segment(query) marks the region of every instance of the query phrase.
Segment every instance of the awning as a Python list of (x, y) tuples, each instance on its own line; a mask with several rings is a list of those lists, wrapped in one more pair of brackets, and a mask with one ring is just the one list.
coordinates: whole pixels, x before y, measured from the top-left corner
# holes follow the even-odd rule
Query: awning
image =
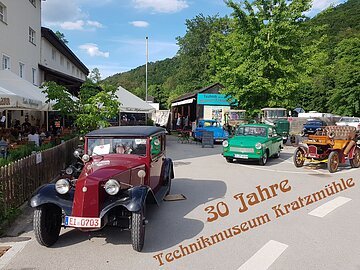
[(171, 104), (171, 107), (173, 107), (181, 105), (190, 104), (194, 102), (195, 98), (192, 98), (188, 99), (176, 102)]
[(123, 87), (119, 86), (117, 92), (116, 90), (115, 94), (118, 98), (118, 100), (120, 103), (120, 110), (121, 112), (134, 113), (138, 112), (139, 113), (150, 113), (156, 110), (154, 108), (146, 102), (140, 98), (123, 88)]
[(49, 106), (46, 102), (46, 96), (40, 88), (21, 78), (9, 70), (0, 70), (0, 108), (5, 109), (25, 109), (45, 111), (49, 110)]

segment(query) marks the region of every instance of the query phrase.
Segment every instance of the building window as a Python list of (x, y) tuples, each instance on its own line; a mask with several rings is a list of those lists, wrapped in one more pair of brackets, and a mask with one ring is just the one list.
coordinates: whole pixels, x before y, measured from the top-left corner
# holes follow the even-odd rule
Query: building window
[(64, 66), (64, 58), (61, 54), (60, 59), (60, 65), (63, 66)]
[(36, 7), (36, 0), (29, 0), (31, 4), (35, 7)]
[(76, 71), (77, 75), (78, 78), (80, 76), (78, 68)]
[(70, 70), (70, 63), (71, 62), (67, 61), (67, 69)]
[(72, 74), (75, 74), (75, 68), (73, 64), (72, 67)]
[(56, 51), (53, 47), (52, 50), (52, 60), (56, 61)]
[(34, 68), (32, 68), (32, 80), (33, 84), (36, 84), (36, 69)]
[(0, 2), (0, 21), (5, 22), (6, 22), (6, 6)]
[(24, 75), (24, 71), (25, 65), (24, 64), (20, 62), (19, 65), (19, 75), (22, 79)]
[(3, 55), (2, 60), (2, 68), (3, 70), (10, 69), (10, 57), (9, 57), (5, 55)]
[(35, 45), (37, 44), (35, 44), (36, 40), (36, 33), (30, 26), (29, 28), (29, 42)]

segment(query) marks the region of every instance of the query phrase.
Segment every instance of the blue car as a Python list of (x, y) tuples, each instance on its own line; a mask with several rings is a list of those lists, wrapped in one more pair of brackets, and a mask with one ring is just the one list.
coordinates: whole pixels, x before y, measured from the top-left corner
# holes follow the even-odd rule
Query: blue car
[(219, 122), (215, 120), (199, 120), (197, 126), (193, 133), (193, 137), (197, 140), (201, 140), (203, 131), (208, 131), (213, 132), (215, 141), (222, 141), (228, 139), (229, 135), (227, 131), (223, 129), (223, 128)]
[(314, 134), (318, 131), (322, 129), (323, 127), (327, 126), (327, 123), (321, 120), (311, 119), (310, 119), (304, 124), (303, 129), (301, 133), (301, 136), (306, 136), (310, 134)]

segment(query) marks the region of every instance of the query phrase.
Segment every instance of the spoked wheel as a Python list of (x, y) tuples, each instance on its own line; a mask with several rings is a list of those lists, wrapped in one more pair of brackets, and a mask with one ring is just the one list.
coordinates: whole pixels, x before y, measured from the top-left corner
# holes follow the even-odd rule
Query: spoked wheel
[(131, 225), (131, 237), (133, 249), (139, 252), (143, 249), (144, 242), (145, 236), (145, 209), (141, 209), (140, 211), (136, 212), (132, 212)]
[(294, 165), (297, 167), (302, 167), (304, 165), (305, 159), (305, 154), (304, 150), (298, 147), (295, 151), (293, 158)]
[(41, 205), (35, 209), (34, 214), (33, 226), (36, 239), (38, 243), (44, 246), (48, 247), (54, 244), (58, 240), (61, 228), (62, 218), (62, 213), (60, 208), (54, 205)]
[(328, 158), (328, 161), (327, 166), (330, 173), (333, 173), (337, 171), (339, 164), (339, 156), (337, 152), (336, 151), (332, 151), (334, 152), (331, 152)]
[(268, 153), (266, 150), (264, 154), (261, 158), (260, 157), (259, 164), (263, 166), (267, 163), (268, 157)]
[(356, 147), (354, 151), (353, 157), (354, 158), (350, 159), (350, 164), (352, 168), (359, 168), (360, 166), (360, 148)]

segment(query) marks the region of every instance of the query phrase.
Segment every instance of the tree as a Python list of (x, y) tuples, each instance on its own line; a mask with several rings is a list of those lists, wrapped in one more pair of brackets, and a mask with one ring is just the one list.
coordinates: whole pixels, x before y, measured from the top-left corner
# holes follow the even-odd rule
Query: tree
[(48, 81), (43, 83), (41, 87), (43, 90), (42, 92), (46, 94), (47, 98), (47, 103), (52, 103), (52, 109), (54, 110), (58, 110), (62, 116), (73, 116), (77, 114), (78, 112), (78, 108), (79, 108), (76, 104), (77, 102), (75, 98), (67, 91), (66, 87), (60, 85), (55, 82), (51, 81)]
[(58, 38), (58, 39), (62, 41), (63, 43), (68, 44), (68, 40), (66, 39), (64, 34), (59, 31), (56, 31), (55, 34)]
[(119, 108), (120, 104), (115, 94), (116, 88), (117, 87), (107, 84), (98, 85), (88, 81), (81, 86), (81, 92), (80, 99), (76, 99), (69, 94), (64, 86), (59, 85), (54, 82), (45, 82), (43, 86), (44, 90), (43, 91), (47, 96), (47, 102), (54, 102), (53, 109), (59, 110), (62, 116), (71, 116), (75, 118), (75, 123), (81, 133), (84, 134), (92, 130), (111, 125), (108, 120), (117, 116), (119, 112)]
[(329, 93), (330, 95), (328, 105), (332, 112), (341, 115), (356, 116), (360, 116), (360, 45), (360, 35), (358, 36), (342, 40), (335, 49), (335, 53), (334, 70), (333, 68), (335, 88)]
[(101, 80), (101, 76), (100, 72), (98, 68), (94, 68), (90, 73), (89, 77), (91, 81), (95, 83), (99, 83)]
[(227, 31), (228, 27), (228, 17), (220, 18), (218, 15), (214, 16), (204, 16), (203, 14), (199, 14), (192, 19), (186, 21), (187, 32), (184, 37), (177, 37), (179, 48), (178, 55), (180, 62), (180, 67), (179, 71), (176, 75), (177, 87), (177, 91), (181, 94), (186, 93), (210, 84), (211, 81), (208, 70), (210, 58), (209, 51), (210, 39), (213, 33), (223, 33)]
[(210, 53), (212, 58), (211, 65), (214, 80), (221, 82), (225, 87), (225, 93), (230, 95), (239, 100), (240, 107), (251, 111), (264, 106), (274, 106), (294, 107), (294, 97), (299, 87), (298, 74), (302, 72), (304, 67), (300, 65), (304, 59), (302, 42), (309, 34), (309, 28), (302, 27), (305, 18), (304, 14), (310, 7), (311, 0), (295, 0), (291, 1), (281, 0), (254, 0), (253, 2), (245, 1), (243, 5), (230, 1), (226, 2), (233, 10), (233, 21), (228, 33), (222, 34), (213, 34)]
[(78, 114), (75, 122), (81, 133), (84, 134), (92, 130), (105, 127), (110, 126), (109, 119), (116, 117), (119, 113), (119, 108), (120, 104), (117, 99), (117, 96), (115, 95), (116, 87), (106, 84), (101, 86), (102, 90), (95, 95), (89, 98), (86, 104), (81, 105), (81, 112)]

